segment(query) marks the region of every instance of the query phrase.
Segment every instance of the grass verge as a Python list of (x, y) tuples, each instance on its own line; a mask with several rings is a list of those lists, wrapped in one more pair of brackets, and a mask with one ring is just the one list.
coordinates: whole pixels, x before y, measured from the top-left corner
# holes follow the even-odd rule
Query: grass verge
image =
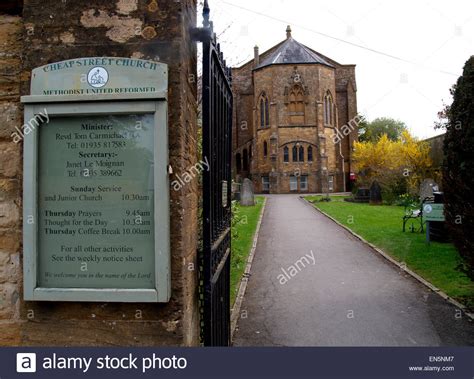
[(233, 306), (239, 287), (242, 276), (244, 272), (251, 249), (258, 222), (264, 203), (264, 196), (255, 196), (255, 206), (245, 207), (238, 205), (234, 208), (234, 212), (233, 217), (238, 219), (237, 223), (233, 225), (232, 240), (231, 269), (231, 306)]

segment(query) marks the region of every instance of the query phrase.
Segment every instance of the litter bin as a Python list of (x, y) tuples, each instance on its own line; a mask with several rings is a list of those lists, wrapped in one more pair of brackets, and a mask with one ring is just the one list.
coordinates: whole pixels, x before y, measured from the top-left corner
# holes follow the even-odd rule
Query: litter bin
[[(424, 212), (424, 215), (427, 219), (427, 231), (429, 234), (429, 241), (444, 242), (449, 242), (450, 240), (444, 217), (444, 194), (441, 192), (434, 192), (434, 203), (432, 204), (427, 203), (427, 206), (431, 207), (432, 211), (430, 212)], [(441, 211), (440, 215), (437, 218), (435, 215), (436, 211)]]

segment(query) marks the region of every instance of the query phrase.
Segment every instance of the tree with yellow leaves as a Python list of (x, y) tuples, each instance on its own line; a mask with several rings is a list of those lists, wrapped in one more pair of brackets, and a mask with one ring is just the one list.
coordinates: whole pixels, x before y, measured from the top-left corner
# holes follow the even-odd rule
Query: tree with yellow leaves
[(354, 147), (354, 161), (359, 174), (359, 185), (366, 186), (370, 186), (373, 180), (377, 180), (382, 185), (385, 194), (392, 198), (403, 194), (409, 192), (413, 195), (417, 194), (419, 186), (422, 180), (431, 174), (431, 168), (432, 164), (429, 154), (430, 146), (425, 142), (420, 142), (407, 131), (403, 131), (399, 139), (395, 141), (389, 139), (387, 135), (382, 135), (376, 142), (355, 142)]
[(417, 193), (422, 180), (428, 177), (433, 177), (432, 161), (429, 155), (430, 153), (430, 145), (424, 141), (418, 141), (417, 139), (410, 135), (408, 131), (404, 131), (399, 141), (396, 142), (400, 144), (400, 146), (403, 166), (405, 164), (404, 176), (407, 177), (408, 187), (411, 193)]

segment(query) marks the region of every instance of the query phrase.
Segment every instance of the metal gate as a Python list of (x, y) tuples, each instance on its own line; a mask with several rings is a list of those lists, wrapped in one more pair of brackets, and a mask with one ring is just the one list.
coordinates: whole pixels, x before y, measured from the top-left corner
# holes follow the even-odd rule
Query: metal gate
[(201, 254), (201, 300), (202, 304), (201, 321), (201, 332), (202, 343), (206, 346), (228, 346), (230, 342), (230, 268), (231, 246), (231, 206), (232, 110), (231, 70), (227, 67), (209, 19), (210, 10), (207, 0), (205, 0), (203, 13), (204, 19), (199, 38), (203, 44), (202, 105), (203, 122), (202, 126), (203, 150), (203, 159), (208, 159), (209, 165), (209, 170), (203, 172), (203, 248)]

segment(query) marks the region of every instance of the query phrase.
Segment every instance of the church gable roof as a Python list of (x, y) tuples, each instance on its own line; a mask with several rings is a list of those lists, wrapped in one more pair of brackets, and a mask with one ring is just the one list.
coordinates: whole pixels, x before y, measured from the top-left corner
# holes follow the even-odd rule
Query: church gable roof
[(322, 64), (330, 67), (334, 67), (331, 63), (322, 56), (294, 39), (290, 36), (277, 47), (269, 56), (262, 60), (256, 68), (257, 69), (276, 64)]

